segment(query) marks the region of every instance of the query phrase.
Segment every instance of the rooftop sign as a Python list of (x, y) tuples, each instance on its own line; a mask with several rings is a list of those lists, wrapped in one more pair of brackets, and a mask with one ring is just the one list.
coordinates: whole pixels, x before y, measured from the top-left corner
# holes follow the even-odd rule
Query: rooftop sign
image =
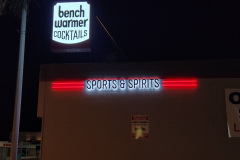
[[(53, 43), (52, 44), (52, 50), (56, 50), (56, 48), (59, 50), (63, 49), (65, 50), (61, 52), (79, 52), (86, 51), (86, 43), (89, 39), (90, 31), (90, 5), (86, 2), (69, 2), (65, 3), (58, 3), (54, 6), (53, 17), (52, 38)], [(84, 48), (84, 50), (80, 49)]]

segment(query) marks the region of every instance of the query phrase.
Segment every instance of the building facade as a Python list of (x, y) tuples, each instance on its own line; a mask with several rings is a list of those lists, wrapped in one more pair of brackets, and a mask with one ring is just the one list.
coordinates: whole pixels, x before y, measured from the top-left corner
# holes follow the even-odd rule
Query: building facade
[[(73, 64), (43, 65), (41, 69), (39, 89), (38, 117), (42, 117), (42, 141), (41, 156), (42, 160), (55, 159), (62, 160), (69, 159), (73, 160), (84, 159), (94, 160), (99, 159), (109, 160), (136, 159), (142, 160), (149, 159), (153, 160), (166, 159), (200, 160), (205, 159), (234, 160), (239, 158), (240, 138), (230, 138), (234, 135), (230, 130), (236, 131), (236, 135), (239, 135), (237, 126), (228, 121), (226, 108), (227, 94), (228, 89), (240, 89), (240, 72), (236, 69), (240, 66), (238, 61), (202, 61), (200, 62), (172, 62), (138, 63), (94, 64)], [(234, 102), (238, 102), (238, 97), (234, 97)]]

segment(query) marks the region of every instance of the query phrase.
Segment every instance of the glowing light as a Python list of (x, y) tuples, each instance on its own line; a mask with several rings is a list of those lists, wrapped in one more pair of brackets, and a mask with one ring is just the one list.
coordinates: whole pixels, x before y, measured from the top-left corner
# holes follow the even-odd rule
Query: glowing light
[(68, 44), (72, 44), (79, 43), (85, 41), (89, 39), (90, 25), (90, 5), (86, 2), (69, 2), (65, 3), (57, 3), (54, 7), (53, 19), (53, 23), (52, 40), (53, 40), (60, 43)]
[(166, 89), (179, 89), (184, 90), (195, 89), (198, 87), (198, 83), (197, 79), (164, 79), (162, 80), (157, 77), (133, 77), (129, 78), (102, 78), (88, 79), (84, 81), (56, 81), (52, 83), (52, 89), (55, 91), (83, 91), (81, 90), (90, 91), (122, 91), (120, 92), (127, 91), (154, 91), (152, 90), (158, 91), (162, 87)]
[(84, 89), (84, 82), (82, 81), (56, 81), (52, 83), (52, 89), (56, 91), (80, 91)]
[(167, 89), (193, 89), (197, 88), (198, 84), (197, 79), (166, 79), (162, 80), (162, 86)]
[(120, 91), (129, 90), (133, 91), (138, 90), (156, 90), (160, 89), (161, 83), (159, 78), (155, 77), (136, 77), (132, 78), (120, 78), (116, 79), (112, 78), (93, 79), (89, 79), (85, 81), (85, 89), (88, 91), (113, 91), (122, 90)]

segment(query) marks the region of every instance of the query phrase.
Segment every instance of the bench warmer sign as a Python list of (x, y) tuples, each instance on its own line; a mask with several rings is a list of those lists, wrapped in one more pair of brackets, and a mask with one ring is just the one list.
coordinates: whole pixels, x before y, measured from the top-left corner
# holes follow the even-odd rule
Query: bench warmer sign
[(66, 3), (58, 3), (54, 5), (53, 18), (52, 41), (51, 48), (53, 51), (60, 52), (85, 52), (89, 50), (90, 46), (89, 42), (90, 32), (90, 5), (86, 2), (68, 2)]

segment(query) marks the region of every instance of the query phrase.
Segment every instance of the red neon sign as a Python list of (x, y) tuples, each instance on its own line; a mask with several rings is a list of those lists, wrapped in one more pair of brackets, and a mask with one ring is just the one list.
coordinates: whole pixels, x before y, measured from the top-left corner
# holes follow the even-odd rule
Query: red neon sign
[(198, 83), (197, 79), (165, 79), (163, 80), (162, 81), (162, 87), (168, 89), (193, 89), (197, 88), (198, 84)]
[(52, 83), (52, 89), (55, 91), (80, 91), (84, 89), (84, 81), (56, 81)]

